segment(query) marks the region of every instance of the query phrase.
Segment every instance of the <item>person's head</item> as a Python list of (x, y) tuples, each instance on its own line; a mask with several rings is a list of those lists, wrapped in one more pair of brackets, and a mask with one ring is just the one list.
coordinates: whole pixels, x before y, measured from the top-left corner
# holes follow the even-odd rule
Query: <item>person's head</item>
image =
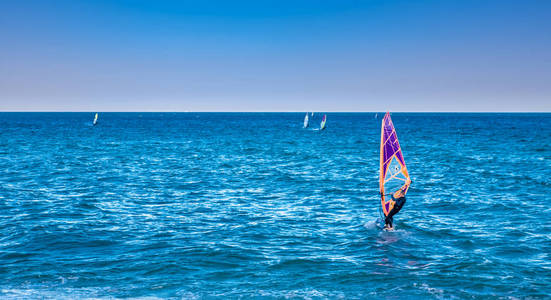
[(401, 189), (397, 191), (395, 195), (396, 198), (399, 198), (405, 196), (405, 191), (402, 189)]

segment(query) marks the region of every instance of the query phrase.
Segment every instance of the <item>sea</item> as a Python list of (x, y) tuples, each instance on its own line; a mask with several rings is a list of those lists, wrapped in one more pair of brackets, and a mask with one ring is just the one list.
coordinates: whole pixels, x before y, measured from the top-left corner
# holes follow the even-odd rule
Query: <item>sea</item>
[[(95, 113), (0, 113), (0, 299), (172, 298), (180, 299), (241, 298), (272, 299), (468, 299), (472, 298), (521, 299), (551, 298), (551, 113), (391, 113), (412, 182), (403, 210), (394, 217), (395, 231), (381, 230), (379, 184), (380, 138), (382, 113), (314, 113), (307, 128), (303, 128), (304, 113), (99, 113), (97, 126), (91, 125)], [(319, 131), (322, 115), (327, 114), (327, 129)]]

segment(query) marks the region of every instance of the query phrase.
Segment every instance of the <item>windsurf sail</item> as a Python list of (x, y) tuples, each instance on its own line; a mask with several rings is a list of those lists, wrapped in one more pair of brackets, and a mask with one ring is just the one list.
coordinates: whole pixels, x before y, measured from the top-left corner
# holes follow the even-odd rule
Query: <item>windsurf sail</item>
[(94, 118), (93, 125), (96, 125), (97, 124), (98, 114), (99, 113), (96, 113)]
[(314, 112), (311, 112), (311, 116), (313, 117), (314, 116)]
[(411, 181), (410, 177), (407, 170), (405, 162), (395, 129), (389, 113), (387, 112), (382, 121), (381, 132), (380, 157), (380, 167), (379, 180), (381, 200), (382, 209), (385, 216), (392, 210), (394, 203), (391, 196), (401, 190), (405, 193), (408, 191)]
[(320, 126), (320, 130), (324, 130), (326, 126), (326, 115), (324, 115), (321, 122)]
[(309, 122), (308, 113), (306, 113), (304, 120), (304, 128), (307, 128), (309, 124)]

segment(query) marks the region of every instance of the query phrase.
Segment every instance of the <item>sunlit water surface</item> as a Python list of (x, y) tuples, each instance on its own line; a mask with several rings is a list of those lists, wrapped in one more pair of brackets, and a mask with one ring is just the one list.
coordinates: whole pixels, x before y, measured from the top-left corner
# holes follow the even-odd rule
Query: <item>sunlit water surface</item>
[(316, 131), (322, 114), (314, 114), (311, 128), (302, 129), (304, 113), (100, 113), (98, 126), (91, 126), (94, 113), (0, 113), (0, 298), (169, 297), (198, 298), (209, 297), (342, 298), (419, 297), (450, 298), (488, 297), (548, 297), (551, 289), (551, 114), (392, 114), (413, 183), (402, 211), (396, 217), (396, 232), (384, 232), (377, 226), (379, 149), (381, 113), (327, 114), (327, 130)]

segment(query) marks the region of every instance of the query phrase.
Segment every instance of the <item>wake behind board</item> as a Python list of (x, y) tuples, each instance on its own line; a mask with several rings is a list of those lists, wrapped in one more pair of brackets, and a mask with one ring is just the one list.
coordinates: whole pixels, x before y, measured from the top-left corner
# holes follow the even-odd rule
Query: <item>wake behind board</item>
[(384, 219), (378, 218), (377, 219), (367, 222), (363, 225), (366, 229), (381, 231), (390, 232), (394, 232), (395, 230), (395, 226), (392, 228), (386, 228), (385, 225)]

